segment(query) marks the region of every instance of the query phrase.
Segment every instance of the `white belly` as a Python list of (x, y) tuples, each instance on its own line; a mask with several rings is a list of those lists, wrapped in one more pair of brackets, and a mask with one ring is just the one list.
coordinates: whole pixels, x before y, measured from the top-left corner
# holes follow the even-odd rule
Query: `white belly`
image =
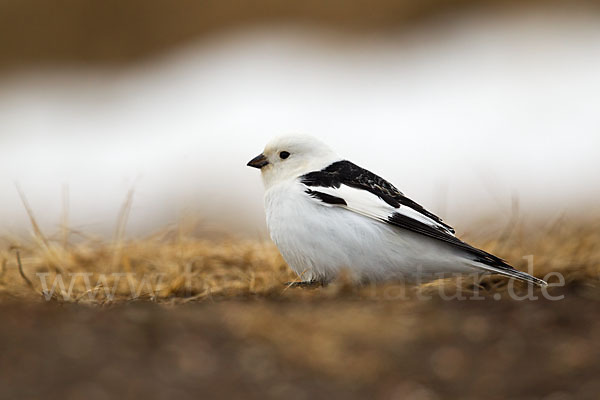
[(425, 280), (436, 278), (433, 274), (446, 273), (462, 273), (475, 270), (449, 246), (436, 240), (379, 222), (340, 207), (333, 207), (321, 204), (302, 193), (302, 187), (296, 184), (280, 184), (269, 189), (265, 194), (265, 206), (267, 217), (267, 223), (271, 237), (279, 249), (284, 259), (303, 281), (316, 280), (332, 280), (344, 269), (357, 279), (367, 281), (392, 279)]

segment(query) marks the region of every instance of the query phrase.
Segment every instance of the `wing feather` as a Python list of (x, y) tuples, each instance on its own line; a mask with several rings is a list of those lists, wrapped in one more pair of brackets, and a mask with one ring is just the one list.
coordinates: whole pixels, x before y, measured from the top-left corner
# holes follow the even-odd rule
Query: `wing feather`
[(311, 172), (300, 177), (301, 183), (307, 186), (309, 191), (318, 191), (327, 195), (341, 197), (348, 203), (347, 208), (359, 213), (372, 217), (386, 219), (394, 213), (398, 213), (409, 217), (450, 235), (454, 234), (454, 229), (445, 223), (438, 217), (407, 197), (389, 182), (375, 174), (348, 161), (338, 161), (320, 171)]
[(463, 242), (454, 235), (455, 231), (438, 217), (431, 213), (415, 202), (406, 197), (392, 185), (378, 176), (347, 161), (339, 161), (320, 171), (315, 171), (300, 177), (300, 182), (304, 187), (306, 194), (315, 201), (328, 206), (341, 207), (369, 218), (445, 242), (469, 254), (473, 261), (481, 264), (482, 268), (533, 282), (539, 285), (546, 284), (543, 281), (516, 270), (511, 266), (498, 257)]

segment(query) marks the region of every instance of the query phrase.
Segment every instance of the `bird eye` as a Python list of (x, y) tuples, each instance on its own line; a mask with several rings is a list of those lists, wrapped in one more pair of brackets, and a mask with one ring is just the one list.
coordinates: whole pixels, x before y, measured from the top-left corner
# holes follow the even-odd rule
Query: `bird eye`
[(289, 157), (290, 155), (290, 153), (286, 151), (281, 151), (279, 155), (281, 159), (285, 159)]

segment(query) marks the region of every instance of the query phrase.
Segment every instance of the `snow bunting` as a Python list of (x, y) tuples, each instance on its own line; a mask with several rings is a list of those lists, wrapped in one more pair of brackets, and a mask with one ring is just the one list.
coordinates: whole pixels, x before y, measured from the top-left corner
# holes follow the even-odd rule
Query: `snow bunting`
[(517, 270), (499, 258), (462, 241), (454, 235), (455, 231), (438, 217), (407, 197), (393, 185), (371, 172), (341, 158), (326, 145), (316, 138), (300, 135), (291, 135), (277, 138), (268, 143), (263, 152), (246, 165), (260, 169), (265, 189), (264, 198), (267, 224), (271, 237), (285, 260), (304, 282), (329, 282), (345, 269), (359, 281), (377, 281), (393, 279), (426, 281), (446, 275), (478, 272), (499, 274), (545, 286), (544, 281)]

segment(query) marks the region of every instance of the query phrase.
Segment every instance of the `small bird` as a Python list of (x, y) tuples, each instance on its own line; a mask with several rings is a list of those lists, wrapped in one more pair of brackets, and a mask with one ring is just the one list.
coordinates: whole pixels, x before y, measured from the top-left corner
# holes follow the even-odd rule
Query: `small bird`
[(248, 162), (248, 166), (260, 169), (265, 189), (264, 201), (268, 230), (284, 259), (300, 278), (302, 284), (326, 283), (334, 279), (343, 270), (348, 271), (353, 278), (361, 282), (373, 282), (389, 280), (417, 281), (422, 282), (454, 274), (477, 273), (495, 273), (544, 286), (547, 282), (515, 269), (498, 257), (465, 243), (456, 237), (454, 229), (438, 217), (407, 197), (393, 185), (377, 175), (340, 157), (319, 139), (303, 135), (290, 135), (276, 138), (269, 142), (262, 153)]

